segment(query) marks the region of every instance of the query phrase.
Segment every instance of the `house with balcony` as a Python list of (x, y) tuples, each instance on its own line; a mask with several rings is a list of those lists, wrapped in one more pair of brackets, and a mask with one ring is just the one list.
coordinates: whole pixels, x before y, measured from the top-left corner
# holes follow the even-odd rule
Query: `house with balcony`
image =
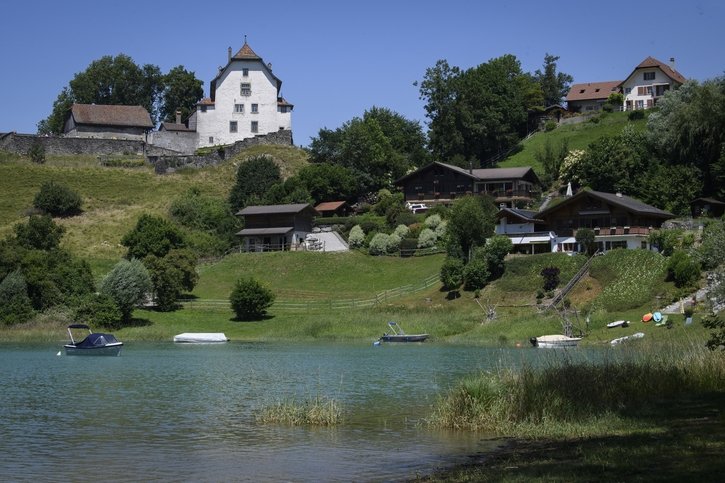
[(654, 230), (659, 229), (666, 220), (674, 218), (672, 214), (620, 193), (607, 193), (584, 189), (574, 195), (535, 214), (535, 218), (541, 221), (546, 228), (555, 234), (551, 246), (553, 252), (575, 252), (580, 251), (575, 239), (577, 230), (584, 228), (593, 229), (600, 252), (618, 248), (634, 249), (638, 248), (649, 249), (648, 236)]
[(495, 234), (508, 236), (513, 245), (512, 253), (529, 254), (535, 254), (551, 252), (556, 235), (552, 232), (548, 230), (543, 220), (539, 219), (536, 211), (513, 208), (502, 206), (496, 215), (496, 221)]
[(424, 203), (428, 205), (441, 204), (450, 204), (456, 199), (469, 194), (491, 196), (497, 204), (512, 207), (530, 205), (540, 194), (542, 184), (531, 167), (506, 168), (466, 169), (440, 162), (433, 162), (410, 173), (395, 181), (395, 185), (400, 187), (407, 202)]
[(306, 235), (312, 233), (314, 218), (320, 214), (310, 205), (306, 203), (300, 204), (289, 204), (262, 206), (248, 206), (235, 214), (244, 218), (245, 228), (236, 234), (240, 238), (243, 251), (281, 251), (293, 249), (304, 244)]
[(666, 64), (652, 57), (648, 57), (639, 64), (625, 80), (620, 83), (618, 87), (624, 96), (624, 110), (636, 110), (653, 108), (668, 90), (679, 88), (687, 79), (675, 69), (675, 59), (670, 57), (670, 65)]

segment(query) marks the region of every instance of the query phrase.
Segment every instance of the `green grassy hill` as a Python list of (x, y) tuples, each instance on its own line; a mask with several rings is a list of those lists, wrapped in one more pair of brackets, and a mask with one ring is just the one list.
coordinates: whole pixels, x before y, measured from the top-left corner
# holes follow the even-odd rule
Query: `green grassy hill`
[(5, 154), (0, 157), (0, 212), (0, 238), (11, 233), (13, 225), (22, 221), (32, 207), (34, 197), (43, 182), (51, 180), (67, 185), (83, 197), (83, 214), (57, 221), (67, 229), (62, 244), (76, 254), (90, 260), (94, 267), (106, 268), (124, 254), (125, 250), (120, 244), (121, 237), (132, 228), (140, 215), (144, 213), (166, 215), (172, 200), (193, 186), (198, 187), (203, 193), (223, 197), (227, 196), (235, 180), (236, 167), (241, 160), (253, 155), (268, 154), (277, 159), (284, 177), (293, 174), (307, 163), (307, 154), (299, 148), (282, 146), (255, 146), (243, 152), (238, 156), (217, 166), (200, 169), (185, 169), (173, 174), (158, 176), (149, 165), (138, 168), (119, 168), (101, 167), (94, 156), (52, 157), (43, 165), (35, 164), (24, 158)]
[(522, 143), (523, 149), (499, 163), (498, 167), (509, 167), (532, 166), (537, 173), (542, 173), (542, 168), (535, 158), (535, 153), (543, 148), (548, 140), (555, 149), (566, 139), (569, 150), (578, 149), (584, 149), (592, 142), (601, 137), (620, 133), (625, 126), (630, 124), (637, 129), (644, 129), (646, 125), (646, 119), (629, 121), (626, 112), (615, 112), (613, 113), (603, 113), (598, 116), (599, 122), (588, 121), (577, 124), (559, 126), (552, 131), (537, 133)]

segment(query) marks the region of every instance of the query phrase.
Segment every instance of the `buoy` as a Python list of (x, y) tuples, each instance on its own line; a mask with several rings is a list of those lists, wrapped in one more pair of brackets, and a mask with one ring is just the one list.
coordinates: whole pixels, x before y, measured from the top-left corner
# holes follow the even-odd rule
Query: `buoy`
[(57, 351), (59, 352), (55, 355), (57, 356), (61, 356), (61, 351)]

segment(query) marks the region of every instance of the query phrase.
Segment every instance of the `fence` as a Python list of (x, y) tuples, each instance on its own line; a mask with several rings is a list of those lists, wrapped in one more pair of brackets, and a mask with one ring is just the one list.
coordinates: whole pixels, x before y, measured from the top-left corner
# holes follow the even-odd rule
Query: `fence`
[[(362, 308), (368, 308), (383, 304), (390, 300), (427, 289), (439, 283), (439, 274), (435, 274), (428, 277), (418, 284), (411, 284), (383, 291), (370, 298), (362, 299), (333, 299), (323, 300), (319, 299), (297, 300), (290, 300), (278, 299), (273, 303), (272, 308), (277, 310), (305, 312), (304, 311), (346, 310)], [(197, 309), (231, 311), (229, 300), (209, 299), (179, 299), (178, 301), (186, 309)]]

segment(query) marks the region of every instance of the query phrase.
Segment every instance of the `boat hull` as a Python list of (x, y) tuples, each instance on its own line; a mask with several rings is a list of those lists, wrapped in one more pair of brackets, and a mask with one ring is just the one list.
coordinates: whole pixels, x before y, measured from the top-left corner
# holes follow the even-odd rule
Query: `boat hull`
[(422, 342), (426, 340), (429, 336), (428, 334), (407, 334), (399, 335), (391, 334), (389, 335), (385, 335), (380, 338), (381, 341), (386, 342)]
[(66, 355), (83, 356), (119, 356), (123, 345), (120, 341), (119, 343), (109, 344), (104, 346), (80, 348), (72, 344), (68, 344), (64, 346), (65, 352)]
[(196, 344), (203, 343), (201, 344), (216, 343), (225, 343), (229, 340), (224, 333), (183, 333), (175, 336), (173, 340), (176, 343), (192, 343)]
[(555, 336), (544, 336), (531, 338), (531, 342), (534, 347), (553, 349), (562, 348), (569, 348), (576, 347), (581, 338), (561, 336), (563, 335), (559, 335)]

